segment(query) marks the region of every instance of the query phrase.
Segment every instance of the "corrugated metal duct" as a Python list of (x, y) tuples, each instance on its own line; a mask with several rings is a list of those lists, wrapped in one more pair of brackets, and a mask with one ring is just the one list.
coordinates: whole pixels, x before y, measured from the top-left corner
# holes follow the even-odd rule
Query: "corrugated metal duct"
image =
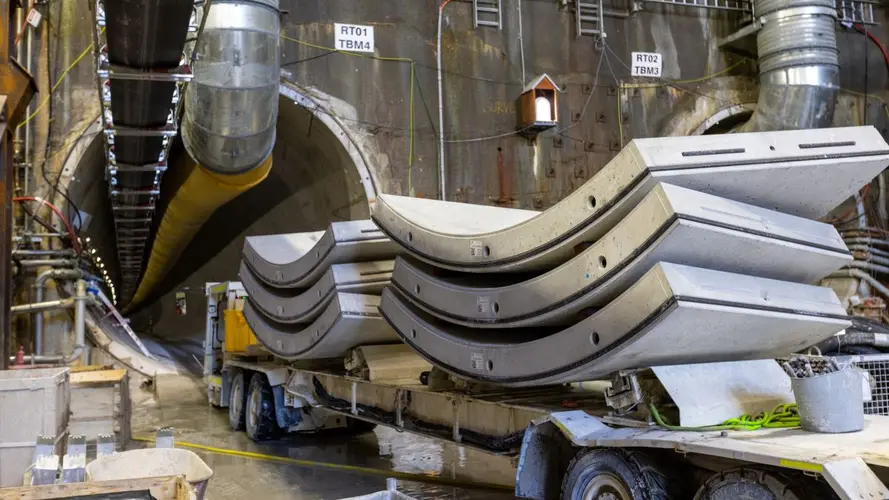
[(755, 5), (756, 15), (765, 21), (757, 36), (760, 71), (760, 90), (757, 107), (752, 117), (741, 129), (745, 132), (795, 129), (823, 128), (832, 126), (839, 83), (839, 68), (836, 38), (836, 8), (832, 0), (756, 0)]

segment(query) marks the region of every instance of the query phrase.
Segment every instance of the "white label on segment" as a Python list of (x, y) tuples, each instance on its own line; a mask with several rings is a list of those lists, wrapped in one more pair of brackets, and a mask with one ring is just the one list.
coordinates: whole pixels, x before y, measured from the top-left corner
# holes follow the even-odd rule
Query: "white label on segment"
[(476, 370), (484, 370), (484, 357), (482, 353), (473, 352), (471, 355), (471, 367)]
[(484, 246), (482, 241), (478, 240), (470, 240), (470, 257), (483, 257), (484, 253), (483, 250)]
[(477, 313), (487, 313), (489, 309), (490, 301), (489, 296), (478, 296), (477, 299)]
[(38, 28), (40, 23), (42, 19), (42, 14), (35, 9), (33, 7), (29, 12), (27, 16), (26, 20), (29, 24), (35, 28)]
[(631, 72), (632, 76), (637, 76), (659, 78), (662, 76), (662, 56), (658, 53), (636, 52), (632, 52), (631, 65)]
[(339, 50), (355, 52), (375, 52), (375, 47), (374, 26), (369, 26), (334, 23), (335, 35), (335, 47)]

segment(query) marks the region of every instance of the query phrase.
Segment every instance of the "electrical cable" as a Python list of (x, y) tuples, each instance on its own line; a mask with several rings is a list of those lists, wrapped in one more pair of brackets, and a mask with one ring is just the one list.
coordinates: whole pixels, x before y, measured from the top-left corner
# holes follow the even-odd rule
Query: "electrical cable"
[(691, 427), (671, 425), (666, 422), (654, 404), (648, 403), (648, 409), (658, 425), (664, 429), (676, 431), (722, 431), (727, 430), (754, 431), (763, 428), (795, 428), (800, 426), (800, 419), (796, 403), (782, 404), (767, 412), (763, 412), (755, 416), (744, 414), (739, 417), (726, 420), (720, 424), (705, 426), (697, 426)]
[(27, 196), (21, 197), (14, 197), (12, 201), (17, 203), (32, 202), (37, 202), (50, 208), (63, 223), (68, 233), (72, 240), (72, 245), (77, 253), (80, 254), (81, 252), (80, 246), (76, 235), (72, 228), (68, 219), (58, 208), (44, 199), (39, 197)]

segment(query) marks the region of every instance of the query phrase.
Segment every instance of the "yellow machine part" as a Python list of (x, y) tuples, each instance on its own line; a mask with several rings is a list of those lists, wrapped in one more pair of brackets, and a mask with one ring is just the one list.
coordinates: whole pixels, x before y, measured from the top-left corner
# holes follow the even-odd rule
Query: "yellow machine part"
[(234, 309), (229, 309), (224, 311), (224, 320), (225, 330), (224, 349), (226, 353), (239, 353), (246, 352), (249, 346), (258, 344), (258, 341), (246, 322), (242, 311)]
[(272, 167), (272, 156), (270, 155), (265, 161), (255, 168), (242, 174), (226, 175), (215, 173), (202, 167), (188, 157), (184, 166), (187, 170), (185, 180), (170, 201), (165, 211), (152, 246), (147, 266), (134, 296), (125, 309), (130, 310), (146, 298), (163, 278), (172, 265), (200, 228), (213, 213), (218, 208), (261, 182), (266, 178)]

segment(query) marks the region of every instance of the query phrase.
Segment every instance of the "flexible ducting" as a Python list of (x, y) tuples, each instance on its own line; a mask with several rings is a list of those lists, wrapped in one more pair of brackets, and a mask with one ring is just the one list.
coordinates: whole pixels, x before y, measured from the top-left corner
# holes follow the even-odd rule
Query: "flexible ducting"
[(193, 69), (194, 79), (187, 89), (182, 134), (187, 151), (203, 167), (223, 174), (240, 173), (256, 167), (270, 155), (275, 141), (280, 63), (279, 58), (279, 23), (278, 0), (253, 0), (233, 2), (217, 0), (212, 4), (203, 31), (195, 49), (197, 54)]
[(754, 114), (741, 130), (746, 132), (795, 129), (824, 128), (832, 125), (839, 83), (838, 79), (839, 67), (835, 30), (836, 10), (833, 0), (755, 0), (756, 16), (763, 20), (763, 25), (757, 36), (760, 72), (760, 89), (758, 101)]
[(142, 280), (127, 307), (128, 312), (150, 294), (200, 228), (216, 209), (264, 180), (271, 168), (276, 132), (280, 64), (279, 55), (279, 20), (278, 0), (214, 0), (195, 49), (194, 78), (187, 88), (181, 133), (188, 155), (185, 179), (169, 202), (157, 231)]
[(187, 165), (180, 166), (189, 169), (185, 180), (166, 209), (156, 235), (145, 272), (134, 296), (127, 307), (126, 312), (146, 298), (165, 275), (169, 268), (176, 260), (195, 234), (216, 209), (264, 180), (272, 167), (272, 159), (270, 155), (260, 166), (241, 174), (226, 175), (208, 171), (187, 158)]

